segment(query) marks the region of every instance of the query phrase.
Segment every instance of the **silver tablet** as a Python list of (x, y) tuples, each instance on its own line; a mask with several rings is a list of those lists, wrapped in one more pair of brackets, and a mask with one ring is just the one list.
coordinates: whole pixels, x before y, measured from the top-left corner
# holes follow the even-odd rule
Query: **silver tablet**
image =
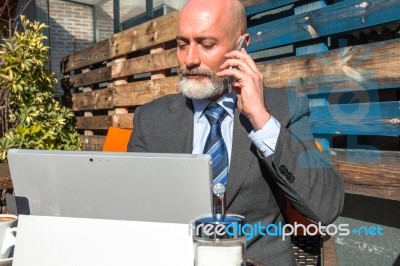
[(211, 157), (207, 155), (144, 153), (134, 153), (58, 151), (50, 151), (11, 149), (8, 154), (9, 164), (14, 187), (15, 195), (27, 199), (30, 214), (38, 215), (89, 218), (141, 221), (176, 223), (188, 223), (197, 216), (211, 212), (211, 204), (210, 181), (212, 174), (210, 164)]

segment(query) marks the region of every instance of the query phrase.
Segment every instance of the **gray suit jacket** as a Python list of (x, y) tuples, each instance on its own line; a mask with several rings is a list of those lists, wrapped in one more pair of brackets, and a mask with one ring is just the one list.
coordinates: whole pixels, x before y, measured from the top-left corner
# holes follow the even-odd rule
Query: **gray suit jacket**
[[(303, 214), (313, 220), (328, 224), (334, 221), (341, 212), (344, 196), (344, 190), (340, 176), (332, 169), (330, 164), (316, 148), (315, 142), (310, 130), (308, 102), (307, 97), (287, 97), (286, 93), (279, 90), (265, 89), (264, 93), (266, 105), (269, 111), (281, 124), (281, 129), (274, 154), (265, 158), (261, 157), (256, 148), (248, 137), (252, 127), (248, 119), (235, 108), (231, 163), (227, 186), (227, 211), (245, 216), (247, 223), (254, 224), (261, 222), (264, 226), (270, 224), (277, 224), (285, 220), (284, 212), (286, 197), (290, 200), (293, 206)], [(193, 108), (191, 100), (180, 94), (163, 97), (136, 109), (134, 117), (134, 130), (129, 143), (128, 151), (143, 152), (192, 153), (193, 144)], [(268, 265), (295, 265), (290, 238), (283, 242), (280, 236), (257, 236), (247, 242), (246, 257)]]

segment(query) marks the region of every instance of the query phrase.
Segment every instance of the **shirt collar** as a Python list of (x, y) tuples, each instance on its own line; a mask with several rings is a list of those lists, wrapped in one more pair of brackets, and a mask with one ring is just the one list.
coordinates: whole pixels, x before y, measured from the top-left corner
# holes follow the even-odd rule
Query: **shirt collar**
[[(234, 111), (236, 104), (236, 94), (233, 92), (229, 93), (226, 93), (216, 101), (216, 103), (223, 107), (226, 111), (230, 117), (234, 118)], [(203, 114), (204, 109), (206, 108), (211, 101), (202, 99), (203, 100), (196, 99), (192, 99), (194, 110), (194, 121), (196, 124)]]

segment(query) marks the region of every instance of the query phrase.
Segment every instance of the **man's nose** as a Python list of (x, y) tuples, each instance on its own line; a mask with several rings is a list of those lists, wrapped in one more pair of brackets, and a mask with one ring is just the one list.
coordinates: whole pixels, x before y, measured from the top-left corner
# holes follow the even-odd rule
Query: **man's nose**
[(199, 66), (201, 61), (197, 45), (190, 45), (185, 60), (186, 67), (189, 68), (197, 67)]

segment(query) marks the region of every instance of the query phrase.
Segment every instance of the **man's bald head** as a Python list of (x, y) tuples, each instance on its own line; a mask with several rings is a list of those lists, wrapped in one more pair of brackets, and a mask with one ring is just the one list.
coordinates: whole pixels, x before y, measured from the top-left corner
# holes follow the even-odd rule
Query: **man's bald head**
[(245, 10), (241, 2), (237, 0), (189, 0), (183, 7), (180, 14), (180, 19), (186, 20), (188, 17), (199, 16), (207, 16), (210, 21), (210, 26), (223, 27), (225, 28), (226, 33), (231, 34), (235, 36), (246, 33), (247, 27), (246, 15)]
[(215, 75), (217, 72), (221, 71), (220, 67), (227, 59), (224, 55), (237, 49), (242, 37), (249, 43), (249, 35), (246, 31), (246, 20), (245, 11), (241, 3), (237, 0), (189, 0), (182, 9), (179, 16), (177, 38), (177, 59), (180, 70), (180, 74), (181, 80), (179, 85), (184, 95), (193, 99), (206, 99), (213, 100), (217, 99), (227, 92), (227, 77), (220, 78)]

